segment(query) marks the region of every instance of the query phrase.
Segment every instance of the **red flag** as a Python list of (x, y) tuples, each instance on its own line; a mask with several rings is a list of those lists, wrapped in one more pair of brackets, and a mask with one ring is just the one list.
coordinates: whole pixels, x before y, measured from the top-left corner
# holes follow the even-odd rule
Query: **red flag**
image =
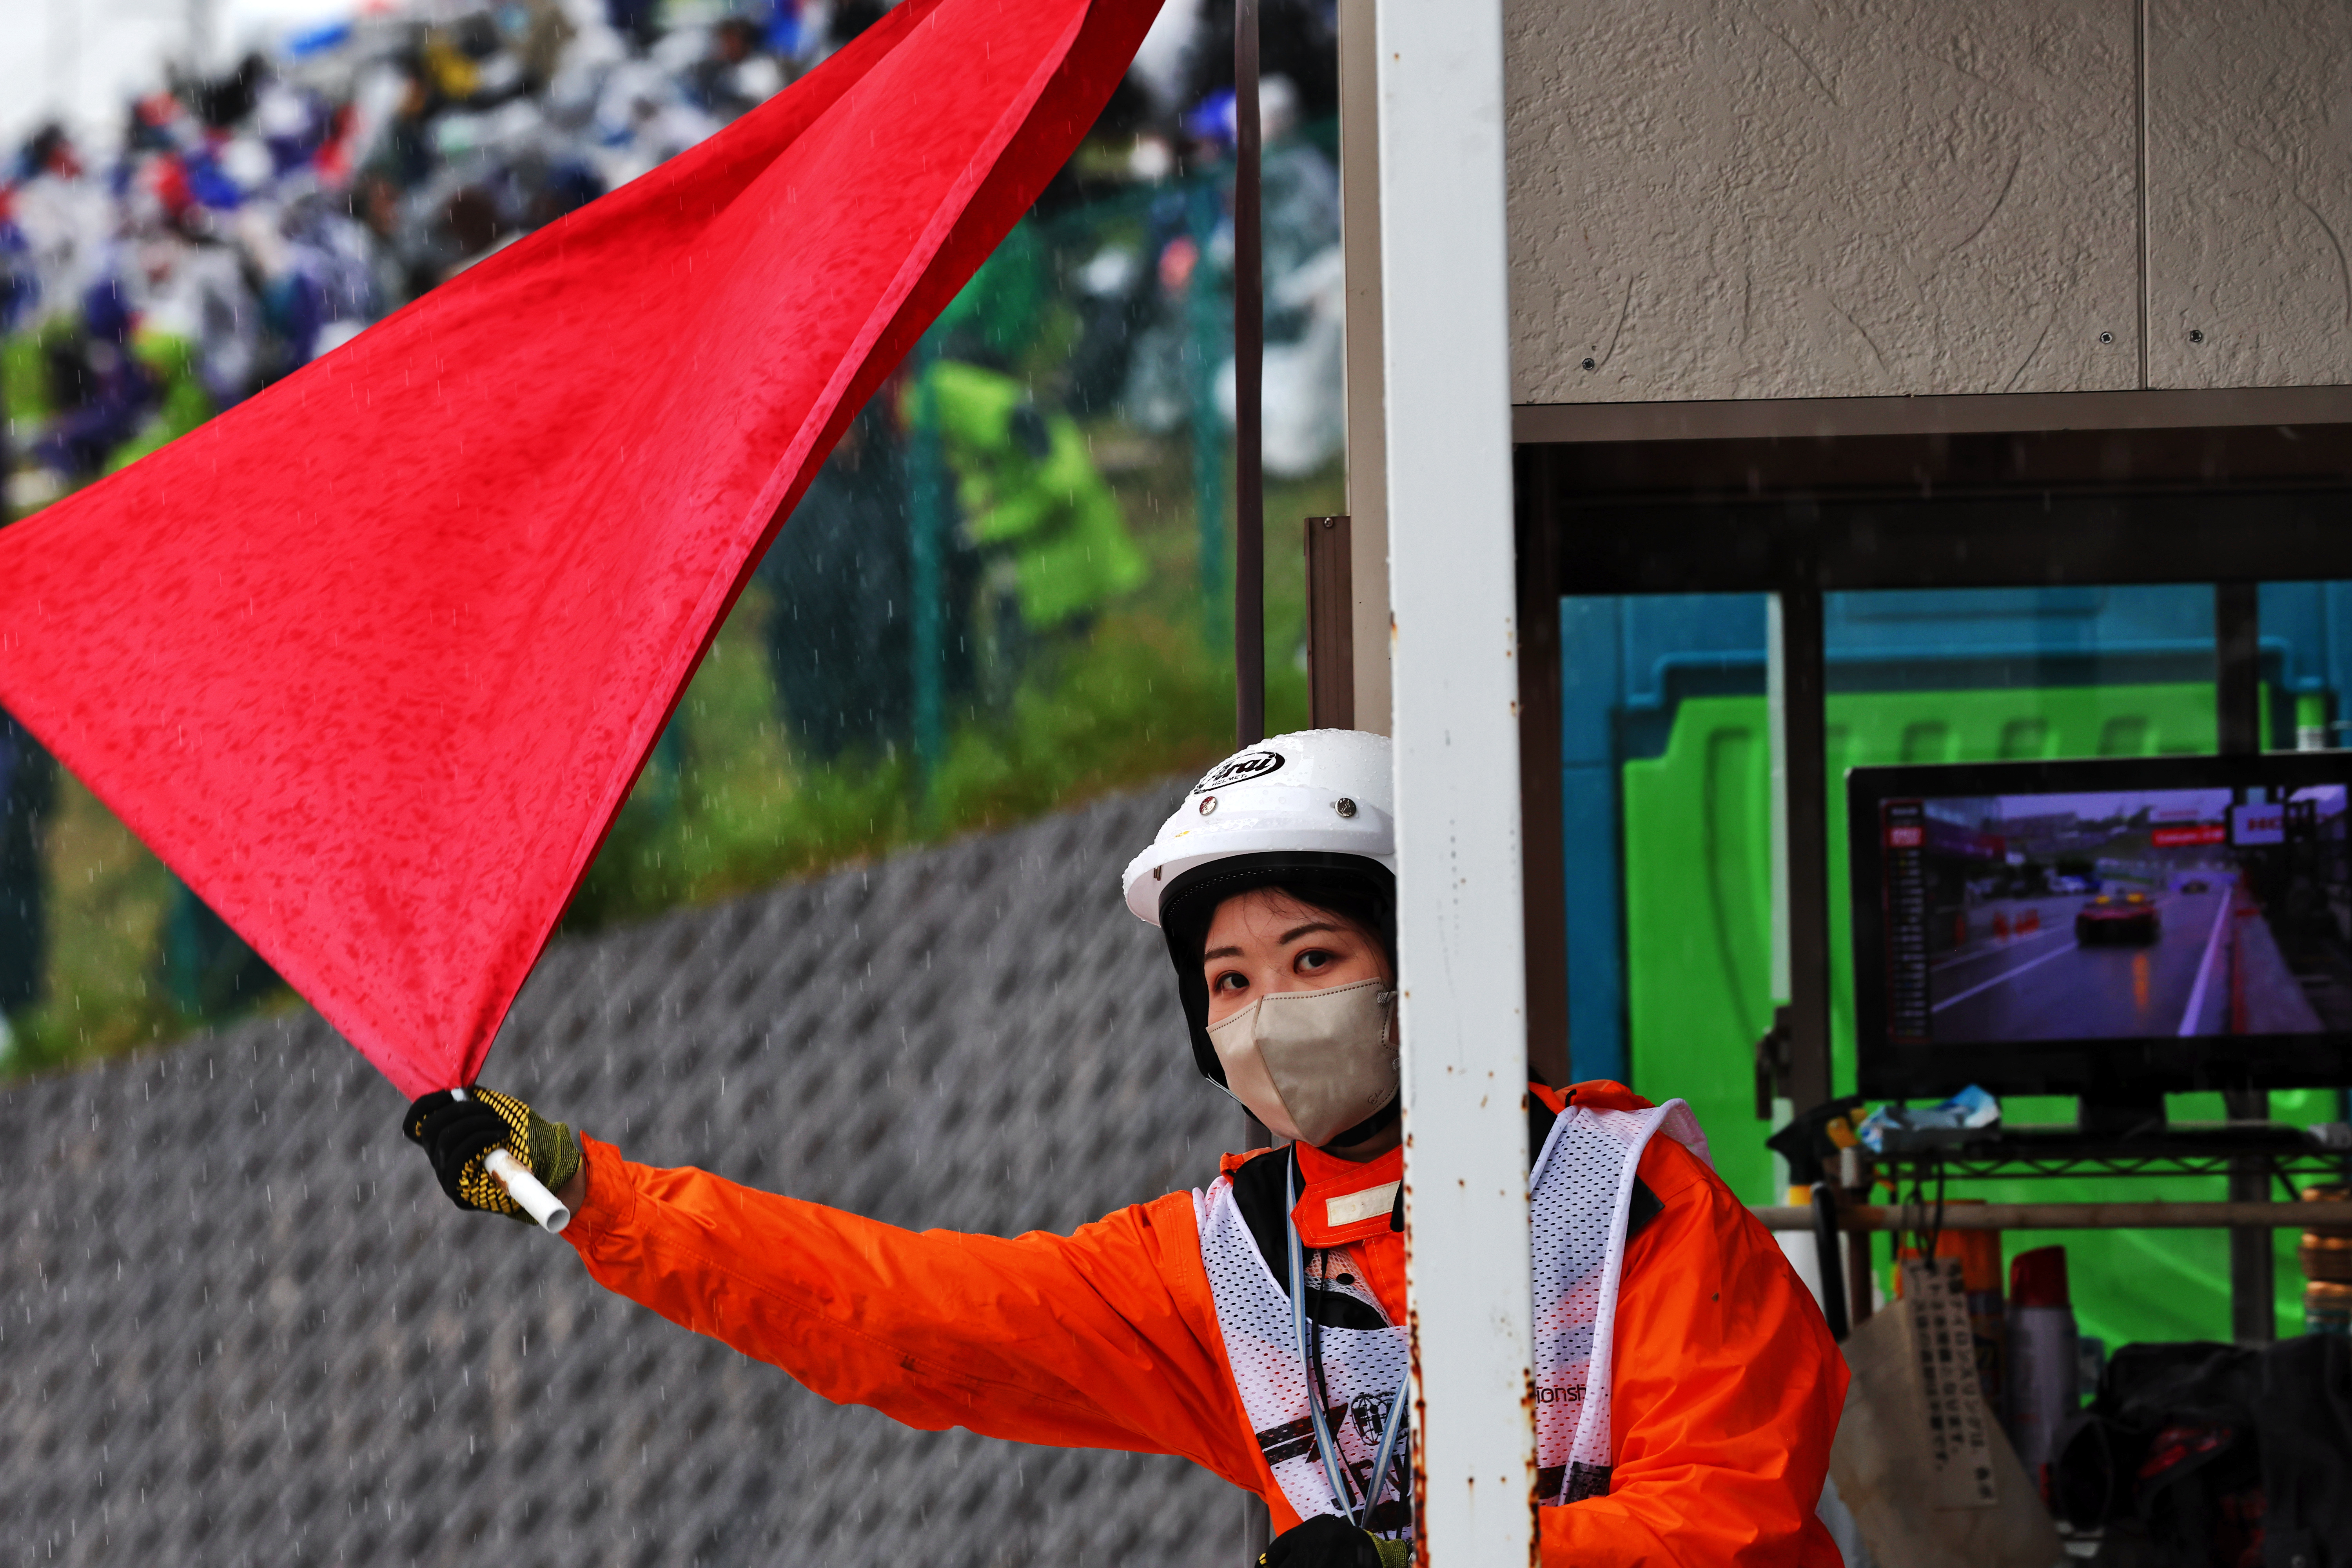
[(468, 1082), (750, 565), (856, 411), (1075, 149), (1138, 49), (1160, 0), (907, 0), (824, 66), (700, 147), (486, 261), (330, 355), (143, 461), (0, 534), (0, 700), (404, 1093)]

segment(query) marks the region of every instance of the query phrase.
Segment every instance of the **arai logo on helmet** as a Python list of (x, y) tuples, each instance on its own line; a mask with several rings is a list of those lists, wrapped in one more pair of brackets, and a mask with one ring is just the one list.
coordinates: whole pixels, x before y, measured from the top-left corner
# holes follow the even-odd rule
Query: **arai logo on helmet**
[(1244, 752), (1223, 763), (1203, 778), (1192, 794), (1197, 795), (1209, 791), (1260, 778), (1281, 769), (1285, 763), (1285, 757), (1276, 751)]

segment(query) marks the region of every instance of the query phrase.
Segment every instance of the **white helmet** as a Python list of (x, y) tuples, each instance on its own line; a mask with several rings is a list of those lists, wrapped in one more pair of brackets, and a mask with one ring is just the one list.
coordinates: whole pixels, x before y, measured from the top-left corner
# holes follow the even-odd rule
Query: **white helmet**
[(1125, 896), (1131, 911), (1150, 924), (1160, 925), (1161, 903), (1171, 884), (1195, 868), (1234, 857), (1295, 853), (1347, 855), (1374, 861), (1392, 874), (1396, 869), (1391, 746), (1388, 737), (1360, 731), (1314, 730), (1276, 736), (1236, 753), (1209, 771), (1124, 872)]
[(1209, 999), (1202, 966), (1202, 939), (1222, 900), (1255, 887), (1282, 886), (1313, 903), (1355, 915), (1380, 938), (1393, 964), (1395, 847), (1391, 742), (1381, 735), (1357, 731), (1320, 730), (1283, 734), (1241, 751), (1208, 772), (1125, 872), (1125, 895), (1131, 911), (1163, 931), (1200, 1071), (1222, 1086), (1227, 1079), (1207, 1029)]

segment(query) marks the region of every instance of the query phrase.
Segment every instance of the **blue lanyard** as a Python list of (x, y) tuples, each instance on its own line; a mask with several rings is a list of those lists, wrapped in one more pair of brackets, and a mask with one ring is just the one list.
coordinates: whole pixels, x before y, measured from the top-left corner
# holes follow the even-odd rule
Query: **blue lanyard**
[(1288, 1265), (1296, 1342), (1307, 1388), (1309, 1414), (1317, 1447), (1336, 1510), (1358, 1528), (1369, 1530), (1370, 1516), (1389, 1479), (1389, 1468), (1405, 1419), (1411, 1376), (1402, 1381), (1392, 1402), (1360, 1510), (1350, 1508), (1344, 1500), (1350, 1489), (1342, 1479), (1343, 1471), (1338, 1447), (1331, 1432), (1320, 1391), (1314, 1386), (1313, 1362), (1310, 1350), (1302, 1242), (1291, 1214), (1297, 1204), (1297, 1166), (1295, 1151), (1286, 1157), (1286, 1221)]

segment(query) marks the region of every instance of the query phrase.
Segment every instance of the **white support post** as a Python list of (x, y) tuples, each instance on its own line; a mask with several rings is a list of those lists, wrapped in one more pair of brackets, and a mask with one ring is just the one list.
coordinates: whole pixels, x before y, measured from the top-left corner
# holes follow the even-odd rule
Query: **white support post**
[(1526, 1037), (1504, 148), (1503, 39), (1499, 0), (1376, 0), (1385, 422), (1398, 815), (1407, 1203), (1422, 1535), (1434, 1568), (1530, 1563), (1536, 1548), (1525, 1091)]

